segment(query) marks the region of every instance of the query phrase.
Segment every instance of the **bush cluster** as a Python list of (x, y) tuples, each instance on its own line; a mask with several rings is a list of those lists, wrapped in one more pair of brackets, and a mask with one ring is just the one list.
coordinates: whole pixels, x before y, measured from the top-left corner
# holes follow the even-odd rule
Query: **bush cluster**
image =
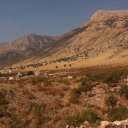
[(119, 120), (124, 120), (128, 118), (128, 106), (119, 106), (118, 108), (114, 109), (111, 110), (108, 115), (109, 117), (112, 121)]
[(108, 96), (105, 100), (106, 105), (111, 107), (115, 107), (117, 105), (118, 99), (113, 95), (109, 95), (111, 96)]
[(128, 86), (126, 85), (124, 86), (122, 86), (120, 90), (120, 95), (123, 96), (128, 99)]
[(96, 113), (91, 110), (87, 110), (80, 115), (72, 116), (67, 118), (66, 120), (66, 124), (71, 126), (78, 127), (84, 122), (87, 121), (92, 124), (96, 124), (100, 122), (101, 120), (101, 119)]

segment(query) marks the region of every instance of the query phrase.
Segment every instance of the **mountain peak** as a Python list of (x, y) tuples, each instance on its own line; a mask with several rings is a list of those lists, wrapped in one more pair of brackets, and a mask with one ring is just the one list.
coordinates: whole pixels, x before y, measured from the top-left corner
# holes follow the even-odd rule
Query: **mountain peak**
[(117, 18), (121, 18), (128, 17), (128, 10), (98, 10), (98, 11), (94, 13), (94, 14), (91, 18), (90, 20), (93, 21), (106, 21), (108, 19), (115, 18), (113, 17)]
[(44, 36), (32, 33), (25, 35), (19, 38), (20, 39), (27, 39), (36, 38), (34, 39), (38, 38), (51, 37), (49, 36)]

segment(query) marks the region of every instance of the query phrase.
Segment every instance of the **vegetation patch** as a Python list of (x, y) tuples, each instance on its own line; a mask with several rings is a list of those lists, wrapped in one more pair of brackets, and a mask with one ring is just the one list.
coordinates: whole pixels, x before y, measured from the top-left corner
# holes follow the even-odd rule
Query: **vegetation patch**
[(128, 106), (119, 106), (118, 108), (114, 109), (111, 110), (108, 115), (109, 115), (109, 117), (112, 121), (119, 120), (124, 120), (128, 118)]
[(120, 95), (123, 96), (128, 99), (128, 86), (126, 85), (124, 86), (122, 86), (120, 90)]
[(101, 120), (101, 119), (96, 113), (91, 110), (87, 110), (80, 115), (72, 116), (68, 118), (67, 117), (66, 124), (67, 124), (71, 126), (78, 127), (84, 122), (87, 121), (92, 124), (96, 124), (100, 122)]

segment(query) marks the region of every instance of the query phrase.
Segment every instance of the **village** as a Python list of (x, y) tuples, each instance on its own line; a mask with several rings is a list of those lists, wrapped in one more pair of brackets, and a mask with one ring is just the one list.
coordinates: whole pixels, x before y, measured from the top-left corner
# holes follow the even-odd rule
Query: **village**
[(49, 77), (53, 77), (62, 76), (64, 75), (66, 77), (65, 75), (67, 75), (67, 79), (71, 79), (73, 78), (71, 74), (70, 76), (70, 72), (69, 74), (66, 72), (59, 72), (61, 73), (53, 71), (40, 70), (28, 71), (23, 70), (19, 69), (21, 70), (9, 69), (2, 69), (4, 70), (0, 70), (0, 81), (4, 81), (2, 80), (7, 81), (5, 80), (11, 81), (16, 80), (16, 81), (26, 78), (30, 78), (28, 77), (33, 76), (37, 77), (40, 76), (48, 78)]

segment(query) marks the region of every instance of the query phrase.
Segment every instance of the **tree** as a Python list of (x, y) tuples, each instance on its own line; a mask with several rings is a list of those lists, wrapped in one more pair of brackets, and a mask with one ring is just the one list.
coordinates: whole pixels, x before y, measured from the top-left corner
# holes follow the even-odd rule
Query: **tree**
[(58, 68), (58, 66), (55, 67)]

